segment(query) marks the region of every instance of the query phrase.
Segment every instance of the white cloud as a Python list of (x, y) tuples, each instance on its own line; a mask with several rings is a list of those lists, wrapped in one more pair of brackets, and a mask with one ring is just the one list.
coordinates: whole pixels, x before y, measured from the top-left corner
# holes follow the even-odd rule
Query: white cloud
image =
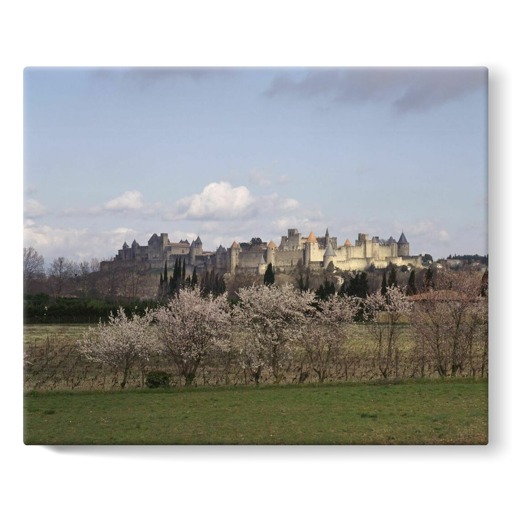
[(307, 236), (310, 231), (314, 231), (317, 235), (323, 234), (328, 226), (326, 226), (322, 214), (319, 212), (303, 211), (305, 212), (298, 212), (295, 214), (278, 217), (278, 218), (272, 221), (273, 230), (282, 235), (286, 234), (288, 229), (293, 228), (298, 229), (303, 235)]
[(401, 224), (395, 223), (396, 232), (401, 231), (406, 229), (406, 235), (409, 234), (415, 236), (426, 236), (424, 235), (433, 236), (438, 230), (433, 221), (428, 220), (426, 221), (420, 221), (415, 224), (409, 226), (405, 228)]
[(88, 229), (60, 228), (47, 225), (40, 225), (31, 220), (26, 220), (24, 227), (24, 247), (32, 246), (44, 257), (47, 265), (56, 258), (62, 256), (77, 261), (87, 260), (93, 258), (108, 258), (115, 255), (124, 242), (132, 240), (136, 234), (135, 230), (122, 227), (111, 230), (99, 232), (92, 232)]
[(249, 172), (248, 177), (250, 182), (256, 185), (264, 187), (267, 187), (272, 185), (272, 181), (271, 180), (265, 172), (257, 170), (254, 170)]
[(301, 206), (298, 201), (292, 198), (284, 198), (275, 193), (269, 195), (255, 196), (244, 186), (233, 187), (229, 182), (222, 181), (208, 184), (201, 192), (184, 198), (178, 201), (175, 207), (168, 215), (168, 219), (177, 220), (236, 220), (245, 219), (268, 215), (281, 211), (289, 212), (297, 209)]
[(25, 216), (31, 218), (35, 218), (43, 216), (47, 211), (46, 207), (36, 200), (31, 198), (25, 200), (24, 205), (24, 210)]
[(442, 241), (446, 241), (450, 240), (450, 236), (448, 232), (444, 229), (439, 231), (439, 240)]
[(279, 205), (279, 209), (288, 211), (289, 210), (295, 210), (299, 208), (299, 203), (297, 200), (290, 198), (285, 198), (280, 201)]
[(112, 199), (106, 202), (103, 206), (104, 210), (114, 211), (139, 210), (143, 208), (142, 194), (138, 191), (134, 190), (132, 191), (128, 191), (118, 197)]
[(250, 183), (254, 184), (261, 187), (269, 187), (283, 185), (287, 184), (291, 182), (291, 178), (287, 174), (282, 174), (276, 175), (273, 171), (259, 170), (253, 170), (248, 173), (248, 178)]
[(204, 187), (202, 192), (179, 200), (176, 205), (174, 216), (179, 219), (195, 220), (208, 219), (214, 219), (219, 220), (246, 217), (253, 213), (256, 207), (256, 200), (245, 186), (233, 187), (227, 182), (213, 182)]
[(291, 176), (289, 176), (285, 174), (280, 174), (282, 175), (277, 176), (276, 182), (278, 183), (276, 184), (282, 185), (290, 183), (292, 181), (290, 177)]

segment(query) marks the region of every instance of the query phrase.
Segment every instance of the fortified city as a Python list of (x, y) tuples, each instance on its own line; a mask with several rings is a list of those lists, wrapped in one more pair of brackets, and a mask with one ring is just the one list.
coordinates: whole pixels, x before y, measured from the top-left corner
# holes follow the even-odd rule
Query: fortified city
[(101, 270), (130, 263), (143, 263), (148, 270), (161, 270), (166, 262), (170, 268), (179, 259), (192, 269), (194, 267), (201, 271), (236, 274), (242, 273), (263, 274), (269, 263), (276, 271), (288, 273), (301, 264), (312, 270), (320, 270), (327, 267), (332, 263), (335, 269), (346, 271), (363, 271), (372, 265), (376, 268), (386, 268), (390, 264), (401, 266), (422, 267), (421, 256), (411, 256), (409, 244), (403, 232), (397, 241), (392, 237), (385, 239), (360, 233), (353, 245), (348, 238), (342, 245), (338, 245), (337, 237), (330, 235), (327, 228), (324, 237), (317, 237), (312, 230), (306, 238), (296, 229), (288, 229), (287, 235), (283, 235), (278, 246), (274, 241), (264, 242), (259, 238), (253, 238), (248, 242), (233, 242), (228, 249), (220, 245), (214, 252), (203, 250), (203, 245), (199, 236), (191, 242), (184, 240), (177, 242), (171, 242), (167, 233), (153, 234), (145, 246), (140, 245), (134, 240), (130, 246), (125, 242), (113, 260), (101, 262)]

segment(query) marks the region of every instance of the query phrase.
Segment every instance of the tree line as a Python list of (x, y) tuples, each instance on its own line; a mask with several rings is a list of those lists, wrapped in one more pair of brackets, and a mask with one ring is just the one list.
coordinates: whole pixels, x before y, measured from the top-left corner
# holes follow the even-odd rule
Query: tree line
[(110, 265), (100, 270), (99, 260), (95, 259), (88, 261), (77, 262), (63, 257), (56, 258), (46, 267), (44, 258), (33, 247), (24, 248), (23, 266), (24, 292), (28, 295), (46, 294), (54, 299), (61, 297), (89, 299), (103, 299), (120, 303), (143, 298), (156, 298), (155, 287), (158, 283), (158, 276), (153, 276), (146, 262), (124, 262), (120, 265)]

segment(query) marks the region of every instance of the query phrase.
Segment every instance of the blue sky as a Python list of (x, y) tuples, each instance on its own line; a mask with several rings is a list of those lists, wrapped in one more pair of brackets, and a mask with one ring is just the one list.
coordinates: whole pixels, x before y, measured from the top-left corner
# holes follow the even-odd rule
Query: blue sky
[(145, 245), (152, 233), (168, 232), (172, 241), (200, 236), (206, 249), (259, 237), (277, 242), (289, 227), (322, 235), (326, 228), (342, 243), (347, 237), (353, 242), (359, 232), (386, 238), (405, 232), (413, 254), (431, 253), (436, 259), (450, 254), (487, 253), (487, 70), (480, 68), (26, 68), (24, 76), (24, 246), (33, 246), (49, 263), (59, 255), (78, 261), (113, 257), (124, 241)]

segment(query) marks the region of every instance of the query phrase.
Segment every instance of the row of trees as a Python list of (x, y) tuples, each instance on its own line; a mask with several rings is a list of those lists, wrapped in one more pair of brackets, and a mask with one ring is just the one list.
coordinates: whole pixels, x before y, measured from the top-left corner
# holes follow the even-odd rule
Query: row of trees
[(100, 262), (96, 259), (78, 262), (62, 257), (56, 258), (46, 267), (44, 258), (33, 247), (24, 248), (23, 267), (25, 295), (47, 294), (53, 298), (64, 297), (73, 297), (85, 299), (102, 299), (130, 301), (142, 298), (155, 298), (155, 289), (158, 284), (158, 276), (154, 276), (148, 273), (148, 265), (143, 262), (126, 262), (121, 265), (110, 265), (100, 272)]
[(187, 386), (193, 383), (199, 370), (206, 365), (228, 365), (234, 363), (244, 370), (255, 384), (259, 384), (264, 374), (276, 383), (282, 382), (290, 368), (299, 375), (298, 381), (304, 381), (311, 372), (321, 382), (332, 377), (333, 368), (342, 361), (354, 318), (361, 314), (367, 333), (367, 353), (383, 379), (398, 377), (403, 346), (399, 342), (405, 322), (410, 322), (414, 333), (413, 343), (420, 375), (430, 374), (432, 369), (440, 376), (453, 376), (468, 373), (485, 375), (487, 354), (487, 301), (480, 293), (481, 276), (454, 274), (442, 289), (432, 290), (429, 296), (413, 302), (402, 289), (392, 286), (365, 297), (331, 294), (321, 301), (312, 291), (302, 291), (289, 286), (261, 285), (239, 290), (236, 303), (229, 302), (225, 295), (203, 294), (198, 287), (183, 288), (164, 305), (129, 318), (122, 309), (96, 328), (91, 328), (78, 345), (80, 352), (90, 360), (100, 362), (123, 374), (121, 386), (125, 386), (133, 365), (148, 366), (152, 354), (164, 355)]
[(87, 295), (92, 285), (89, 275), (100, 270), (100, 264), (98, 260), (94, 259), (87, 261), (78, 262), (62, 257), (55, 258), (46, 269), (44, 257), (37, 252), (33, 247), (23, 248), (23, 274), (25, 287), (30, 291), (41, 292), (48, 292), (56, 297), (61, 296), (66, 293), (71, 289), (74, 291), (80, 290), (82, 295)]

